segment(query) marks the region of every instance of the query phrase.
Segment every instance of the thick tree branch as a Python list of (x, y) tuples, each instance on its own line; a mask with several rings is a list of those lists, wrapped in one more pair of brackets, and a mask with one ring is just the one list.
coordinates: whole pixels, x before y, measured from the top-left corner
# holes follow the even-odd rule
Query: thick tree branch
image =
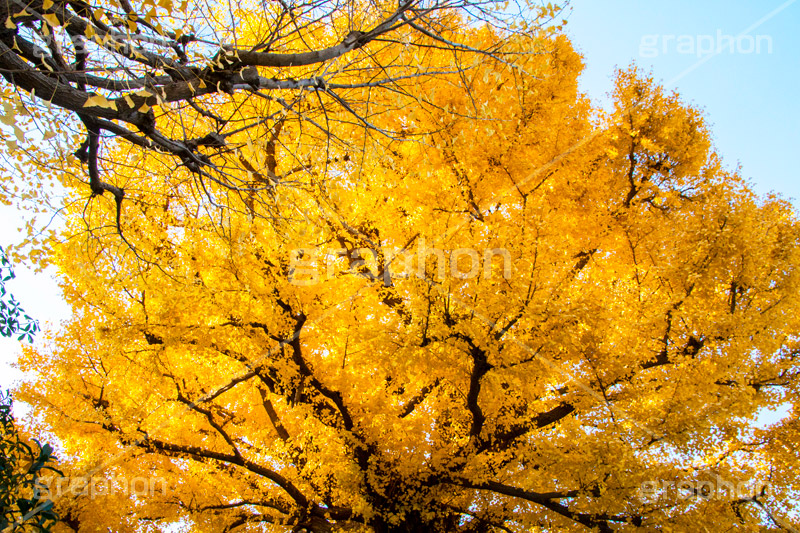
[(208, 450), (199, 446), (182, 445), (171, 443), (153, 438), (147, 437), (137, 442), (138, 446), (151, 451), (157, 451), (169, 455), (188, 457), (195, 459), (209, 459), (223, 463), (238, 466), (273, 482), (286, 492), (297, 504), (302, 510), (308, 507), (309, 501), (295, 485), (285, 477), (270, 469), (239, 456)]
[(475, 483), (465, 479), (453, 480), (452, 483), (463, 487), (488, 491), (529, 501), (590, 528), (598, 528), (602, 532), (613, 532), (608, 522), (627, 523), (640, 527), (643, 521), (642, 516), (612, 515), (604, 513), (593, 514), (576, 512), (554, 500), (576, 496), (578, 492), (570, 491), (559, 493), (539, 493), (507, 485), (494, 481)]

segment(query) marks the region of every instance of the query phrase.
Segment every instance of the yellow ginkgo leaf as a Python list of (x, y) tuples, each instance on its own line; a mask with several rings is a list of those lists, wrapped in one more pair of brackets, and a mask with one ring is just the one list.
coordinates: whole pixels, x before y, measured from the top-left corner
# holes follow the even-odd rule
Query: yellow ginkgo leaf
[(60, 25), (60, 21), (56, 15), (52, 13), (50, 13), (42, 15), (42, 18), (51, 26), (55, 27)]
[(110, 101), (103, 96), (99, 94), (94, 94), (84, 103), (83, 107), (98, 107), (102, 108), (107, 109), (117, 110), (116, 102)]

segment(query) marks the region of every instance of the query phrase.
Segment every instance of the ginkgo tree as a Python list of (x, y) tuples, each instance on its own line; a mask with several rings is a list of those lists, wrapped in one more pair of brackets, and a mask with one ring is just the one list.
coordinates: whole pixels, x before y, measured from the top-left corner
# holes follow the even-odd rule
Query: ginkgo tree
[[(171, 157), (135, 143), (110, 146), (106, 166), (135, 197), (120, 218), (114, 203), (78, 202), (83, 192), (67, 175), (66, 228), (44, 244), (52, 255), (40, 258), (58, 266), (73, 315), (43, 348), (27, 349), (19, 365), (38, 374), (16, 393), (36, 410), (30, 428), (59, 438), (65, 470), (83, 491), (51, 491), (65, 530), (155, 531), (182, 527), (194, 531), (363, 531), (368, 532), (658, 530), (792, 530), (797, 527), (797, 433), (800, 228), (791, 205), (775, 196), (760, 200), (716, 156), (702, 115), (634, 67), (617, 73), (614, 110), (602, 115), (576, 88), (582, 61), (564, 36), (544, 30), (511, 36), (455, 19), (446, 41), (463, 43), (455, 52), (430, 35), (415, 59), (441, 74), (415, 78), (415, 91), (372, 92), (373, 69), (354, 62), (345, 76), (351, 99), (367, 106), (370, 120), (357, 120), (327, 92), (312, 93), (327, 122), (326, 135), (273, 100), (232, 97), (219, 108), (257, 121), (226, 139), (238, 149), (218, 153), (217, 167), (264, 187), (232, 192), (224, 181), (198, 182), (190, 165), (170, 166)], [(160, 125), (166, 139), (185, 129), (193, 139), (215, 120), (201, 109), (186, 110)], [(397, 64), (397, 78), (413, 72), (401, 43), (388, 43), (366, 63)], [(762, 412), (788, 406), (790, 414), (769, 425), (757, 422)], [(514, 58), (480, 53), (501, 44)]]

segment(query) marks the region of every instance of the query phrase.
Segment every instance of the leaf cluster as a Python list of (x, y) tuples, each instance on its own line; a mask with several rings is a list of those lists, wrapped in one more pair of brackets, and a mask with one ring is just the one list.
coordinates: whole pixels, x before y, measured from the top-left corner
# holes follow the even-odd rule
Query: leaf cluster
[(52, 446), (33, 440), (33, 446), (24, 440), (17, 430), (12, 412), (12, 400), (10, 393), (0, 394), (0, 425), (2, 425), (2, 438), (0, 445), (0, 530), (5, 532), (26, 531), (49, 532), (60, 518), (53, 508), (54, 503), (42, 495), (50, 492), (40, 481), (41, 476), (48, 471), (61, 473), (52, 466), (56, 461)]
[(16, 301), (13, 295), (8, 292), (5, 286), (6, 282), (14, 279), (15, 275), (11, 264), (2, 247), (0, 247), (0, 335), (7, 337), (18, 335), (18, 341), (26, 340), (29, 342), (33, 342), (33, 337), (39, 330), (39, 326), (38, 322), (24, 312), (19, 302)]

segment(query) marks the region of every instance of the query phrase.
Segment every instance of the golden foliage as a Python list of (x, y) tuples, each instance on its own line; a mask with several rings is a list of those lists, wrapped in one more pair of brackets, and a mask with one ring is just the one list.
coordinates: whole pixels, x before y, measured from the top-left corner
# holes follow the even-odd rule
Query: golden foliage
[[(796, 513), (796, 422), (792, 417), (766, 428), (755, 425), (760, 412), (797, 402), (800, 231), (792, 207), (777, 198), (756, 199), (737, 175), (722, 169), (700, 114), (633, 68), (618, 73), (614, 112), (602, 117), (576, 88), (582, 61), (563, 36), (543, 35), (515, 43), (530, 52), (512, 66), (477, 53), (431, 50), (418, 60), (429, 69), (459, 63), (460, 71), (411, 81), (399, 91), (373, 94), (367, 86), (349, 90), (348, 101), (364, 101), (369, 125), (340, 110), (305, 118), (276, 114), (276, 102), (231, 101), (242, 117), (273, 117), (258, 127), (228, 138), (228, 169), (254, 185), (235, 194), (222, 186), (202, 190), (189, 172), (131, 147), (111, 153), (117, 183), (136, 194), (122, 214), (123, 240), (114, 233), (114, 206), (97, 201), (71, 209), (69, 227), (52, 245), (74, 316), (53, 336), (51, 349), (28, 352), (21, 365), (40, 374), (21, 391), (63, 446), (74, 473), (164, 479), (169, 490), (134, 499), (120, 494), (62, 499), (59, 504), (86, 530), (143, 531), (178, 522), (195, 531), (251, 530), (376, 531), (543, 531), (655, 529), (693, 530), (699, 522), (718, 529), (771, 527)], [(709, 481), (747, 486), (747, 494), (688, 495), (675, 487)], [(487, 29), (464, 29), (459, 36), (484, 49), (495, 38)], [(183, 121), (202, 132), (210, 119), (185, 112)], [(329, 120), (330, 138), (309, 127), (309, 119)], [(389, 46), (377, 53), (403, 54), (402, 47)], [(310, 91), (304, 98), (330, 98)]]

